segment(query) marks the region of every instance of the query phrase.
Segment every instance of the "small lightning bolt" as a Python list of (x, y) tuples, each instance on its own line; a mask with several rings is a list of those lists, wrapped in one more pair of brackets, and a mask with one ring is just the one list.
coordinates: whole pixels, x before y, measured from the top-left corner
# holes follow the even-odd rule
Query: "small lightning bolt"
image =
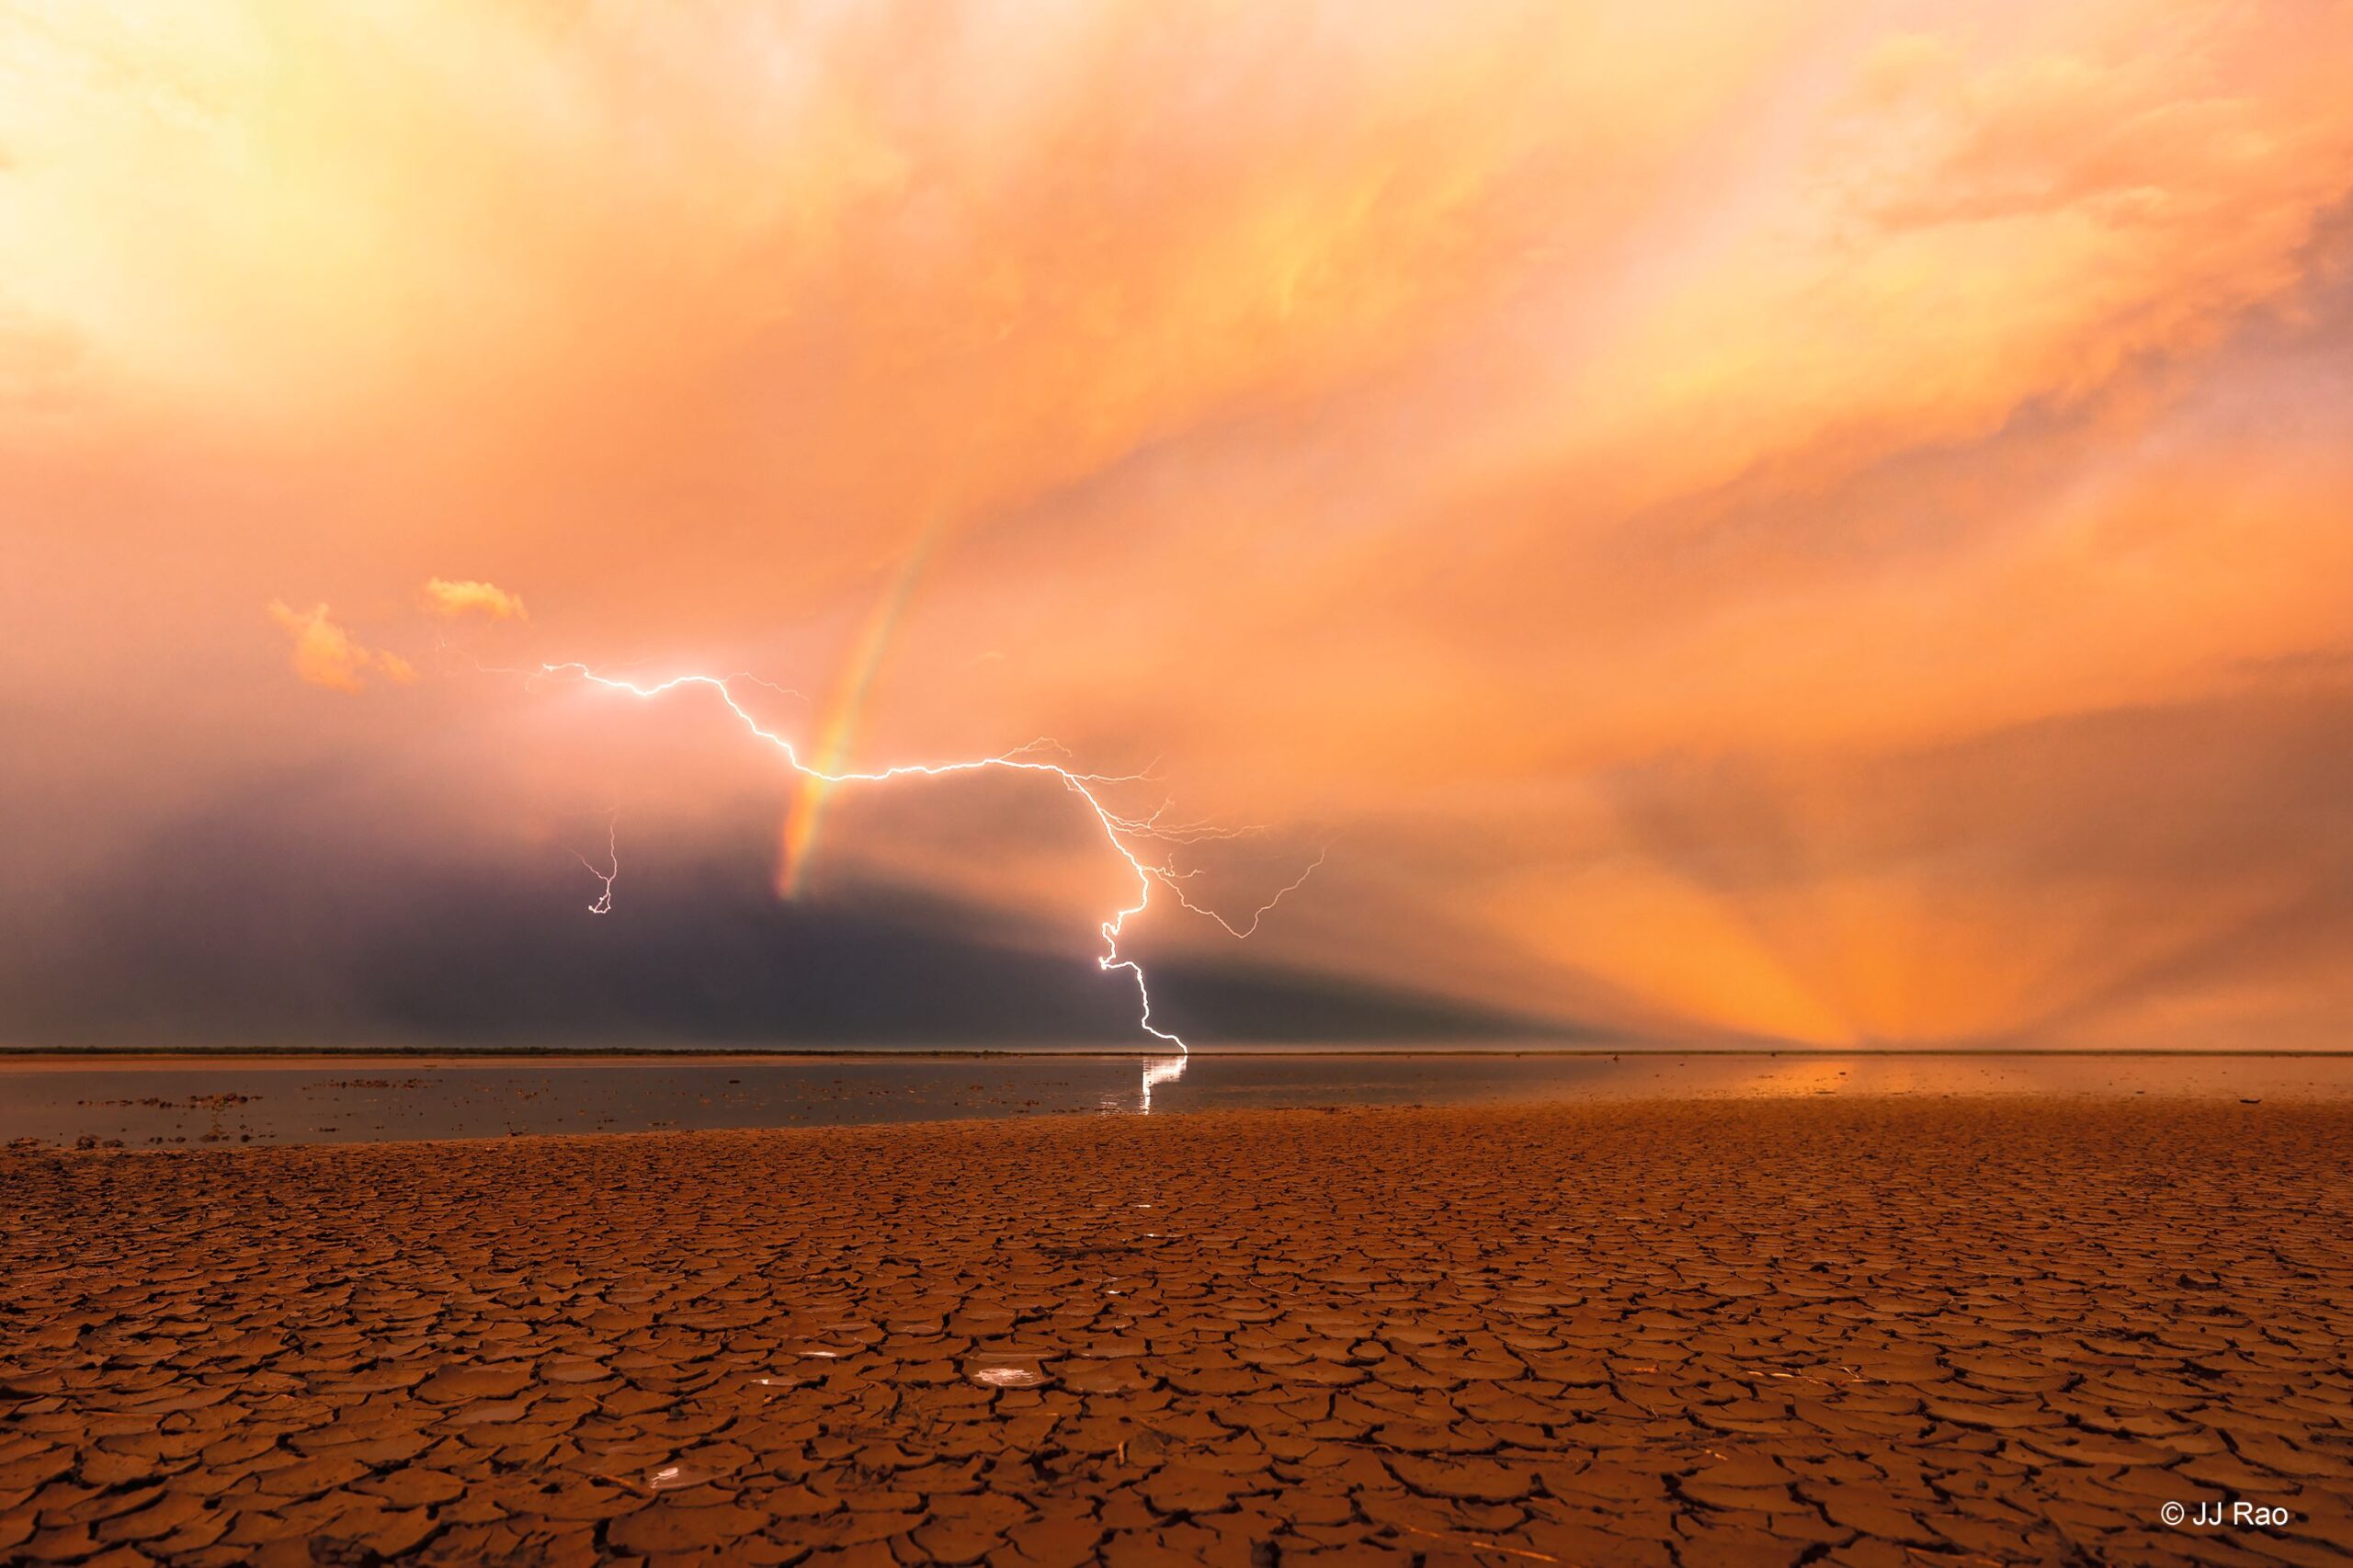
[(574, 850), (575, 857), (587, 870), (598, 879), (602, 885), (599, 896), (586, 906), (591, 914), (601, 915), (609, 914), (613, 907), (613, 886), (619, 875), (617, 839), (617, 816), (608, 816), (608, 869), (600, 869), (584, 855)]
[[(1126, 971), (1139, 993), (1139, 1026), (1147, 1034), (1188, 1054), (1190, 1049), (1180, 1035), (1154, 1025), (1146, 977), (1139, 962), (1121, 954), (1120, 945), (1126, 923), (1147, 909), (1154, 885), (1164, 886), (1181, 907), (1211, 919), (1237, 938), (1250, 936), (1269, 911), (1305, 881), (1324, 861), (1324, 853), (1240, 924), (1187, 898), (1181, 884), (1199, 872), (1177, 870), (1166, 858), (1150, 859), (1132, 842), (1151, 839), (1172, 846), (1243, 836), (1259, 831), (1253, 828), (1217, 828), (1199, 823), (1163, 824), (1166, 805), (1147, 817), (1131, 817), (1114, 811), (1096, 791), (1102, 785), (1137, 781), (1146, 774), (1108, 775), (1080, 772), (1036, 755), (1048, 744), (1037, 742), (995, 756), (938, 763), (900, 764), (871, 771), (835, 771), (808, 765), (790, 739), (768, 729), (737, 699), (732, 683), (750, 676), (688, 674), (648, 685), (601, 673), (581, 663), (543, 664), (535, 674), (544, 676), (575, 676), (585, 683), (648, 701), (689, 687), (710, 690), (753, 736), (778, 750), (793, 772), (827, 784), (882, 783), (908, 777), (939, 778), (994, 769), (1049, 776), (1080, 797), (1101, 828), (1106, 841), (1136, 877), (1135, 902), (1112, 913), (1098, 926), (1106, 946), (1096, 960), (1102, 972)], [(609, 912), (619, 870), (617, 841), (608, 831), (608, 869), (601, 869), (581, 856), (582, 864), (603, 883), (602, 895), (588, 907), (598, 915)]]

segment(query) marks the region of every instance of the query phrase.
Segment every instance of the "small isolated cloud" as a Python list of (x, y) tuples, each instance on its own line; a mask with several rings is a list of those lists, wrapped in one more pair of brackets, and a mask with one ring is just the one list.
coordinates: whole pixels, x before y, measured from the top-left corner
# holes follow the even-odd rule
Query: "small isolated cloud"
[(528, 613), (521, 598), (486, 582), (475, 580), (452, 580), (437, 577), (429, 579), (425, 587), (426, 597), (436, 613), (449, 619), (477, 611), (496, 619), (528, 620)]
[(271, 619), (292, 636), (291, 662), (297, 674), (304, 682), (336, 690), (355, 692), (364, 689), (364, 676), (370, 670), (399, 685), (415, 680), (417, 672), (408, 662), (390, 653), (366, 648), (353, 640), (347, 631), (332, 619), (329, 607), (321, 602), (305, 611), (296, 611), (282, 601), (274, 601), (267, 608)]

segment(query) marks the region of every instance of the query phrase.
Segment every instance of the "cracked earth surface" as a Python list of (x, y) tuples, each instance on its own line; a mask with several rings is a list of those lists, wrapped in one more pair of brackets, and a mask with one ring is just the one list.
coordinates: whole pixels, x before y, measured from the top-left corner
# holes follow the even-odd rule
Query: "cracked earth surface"
[[(1289, 1112), (143, 1154), (0, 1155), (0, 1559), (40, 1562), (1380, 1562), (1612, 1563), (2337, 1562), (2353, 1535), (2353, 1111), (2290, 1103), (1843, 1099)], [(2286, 1528), (2165, 1529), (2160, 1505), (2232, 1497), (2289, 1508)]]

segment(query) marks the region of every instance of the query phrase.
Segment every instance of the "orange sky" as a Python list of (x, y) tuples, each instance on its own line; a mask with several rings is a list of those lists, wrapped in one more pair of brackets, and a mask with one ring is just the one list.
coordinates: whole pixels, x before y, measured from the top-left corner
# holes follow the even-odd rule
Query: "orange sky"
[[(649, 673), (747, 669), (807, 695), (773, 714), (816, 743), (869, 674), (845, 737), (855, 764), (994, 750), (1050, 734), (1106, 770), (1152, 763), (1181, 812), (1266, 830), (1201, 862), (1203, 886), (1246, 905), (1329, 844), (1330, 860), (1254, 941), (1260, 960), (1660, 1039), (2337, 1047), (2353, 1015), (2353, 7), (2338, 5), (1564, 6), (1553, 4), (783, 6), (182, 1), (137, 10), (0, 4), (0, 690), (15, 931), (82, 931), (193, 824), (286, 797), (357, 801), (332, 840), (394, 839), (427, 857), (564, 856), (581, 816), (676, 826), (787, 812), (789, 782), (705, 710), (632, 711), (482, 670), (579, 658)], [(804, 896), (912, 886), (960, 903), (972, 932), (1085, 959), (1117, 868), (1049, 810), (989, 789), (829, 801)], [(1139, 952), (1224, 951), (1216, 928), (1154, 915)]]

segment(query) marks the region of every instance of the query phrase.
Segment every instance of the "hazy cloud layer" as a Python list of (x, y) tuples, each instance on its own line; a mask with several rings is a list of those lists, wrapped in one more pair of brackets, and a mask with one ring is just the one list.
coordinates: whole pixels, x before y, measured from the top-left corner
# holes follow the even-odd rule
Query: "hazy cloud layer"
[[(1107, 770), (1152, 765), (1181, 812), (1265, 830), (1199, 858), (1199, 889), (1248, 905), (1329, 843), (1332, 858), (1259, 937), (1262, 961), (1665, 1038), (2260, 1044), (2338, 1042), (2353, 1005), (2330, 955), (2353, 912), (2341, 788), (2353, 627), (2353, 139), (2347, 6), (256, 6), (191, 0), (142, 17), (0, 6), (0, 603), (17, 651), (0, 670), (0, 803), (43, 830), (12, 862), (11, 931), (83, 930), (193, 822), (297, 779), (366, 801), (307, 864), (423, 889), (480, 868), (577, 869), (564, 834), (612, 812), (648, 842), (755, 855), (727, 824), (785, 811), (786, 780), (705, 702), (636, 707), (521, 674), (546, 659), (758, 673), (766, 718), (870, 763), (997, 750), (1048, 733)], [(881, 888), (964, 908), (962, 930), (1086, 967), (1117, 873), (1056, 796), (993, 786), (830, 797), (798, 907), (759, 930), (796, 951)], [(1236, 958), (1216, 928), (1154, 915), (1138, 942), (1173, 962)], [(259, 935), (298, 891), (252, 880), (211, 926)], [(18, 1021), (71, 1016), (29, 969), (7, 981)], [(612, 940), (560, 901), (529, 940)]]

